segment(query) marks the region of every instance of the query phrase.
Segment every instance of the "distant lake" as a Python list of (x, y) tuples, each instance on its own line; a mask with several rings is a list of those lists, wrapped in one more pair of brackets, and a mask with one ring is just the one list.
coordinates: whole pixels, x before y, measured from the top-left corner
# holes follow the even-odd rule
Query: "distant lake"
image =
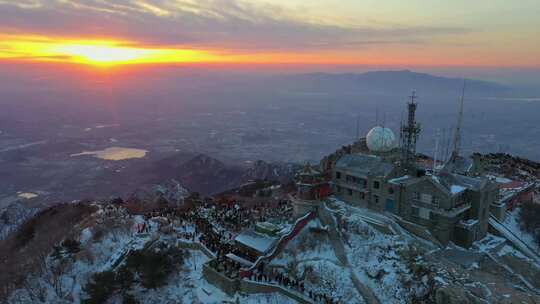
[(37, 197), (38, 197), (38, 194), (29, 192), (18, 192), (17, 195), (19, 198), (30, 199)]
[(110, 147), (103, 150), (95, 151), (84, 151), (80, 153), (72, 154), (71, 157), (89, 155), (102, 159), (107, 160), (114, 160), (114, 161), (130, 159), (138, 158), (142, 158), (146, 156), (147, 150), (133, 148), (117, 147)]

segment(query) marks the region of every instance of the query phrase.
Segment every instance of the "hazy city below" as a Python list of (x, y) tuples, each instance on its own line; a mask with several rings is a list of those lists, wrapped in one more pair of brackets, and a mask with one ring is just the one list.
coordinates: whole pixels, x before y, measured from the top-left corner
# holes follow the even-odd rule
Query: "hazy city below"
[[(3, 76), (7, 85), (2, 87), (0, 121), (0, 199), (26, 192), (63, 193), (57, 199), (73, 199), (96, 193), (95, 183), (112, 178), (116, 190), (146, 181), (148, 175), (140, 172), (159, 172), (154, 168), (168, 166), (164, 159), (186, 160), (198, 154), (205, 154), (228, 164), (247, 165), (259, 159), (271, 162), (317, 162), (325, 155), (365, 134), (374, 125), (384, 125), (399, 133), (400, 121), (405, 112), (405, 104), (413, 88), (419, 96), (418, 120), (423, 128), (419, 142), (419, 152), (433, 155), (438, 136), (440, 151), (446, 151), (457, 121), (458, 103), (463, 84), (460, 78), (445, 78), (408, 71), (380, 72), (361, 74), (330, 74), (320, 73), (265, 75), (169, 69), (162, 71), (132, 73), (110, 76), (105, 72), (99, 77), (84, 74), (79, 78), (65, 78), (61, 76), (26, 78), (22, 82)], [(490, 82), (468, 80), (466, 84), (463, 129), (464, 152), (506, 152), (536, 160), (540, 160), (540, 128), (537, 115), (540, 111), (540, 97), (533, 91)], [(117, 162), (105, 162), (112, 152)], [(133, 153), (138, 156), (124, 162)]]

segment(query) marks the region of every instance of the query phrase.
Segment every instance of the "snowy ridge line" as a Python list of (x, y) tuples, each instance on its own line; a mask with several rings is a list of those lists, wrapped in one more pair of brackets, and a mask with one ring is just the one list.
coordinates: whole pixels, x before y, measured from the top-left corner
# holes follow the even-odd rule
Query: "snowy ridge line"
[(529, 247), (529, 245), (522, 241), (520, 237), (516, 235), (509, 229), (505, 225), (500, 222), (494, 217), (490, 216), (489, 220), (489, 224), (496, 230), (509, 240), (524, 253), (530, 258), (534, 260), (535, 262), (540, 264), (540, 257), (536, 254), (535, 250)]
[(240, 278), (243, 278), (247, 276), (255, 269), (256, 269), (263, 260), (270, 260), (274, 258), (285, 246), (291, 239), (295, 236), (306, 226), (308, 222), (315, 218), (316, 218), (316, 213), (312, 211), (297, 220), (289, 232), (283, 235), (279, 240), (274, 247), (271, 252), (264, 256), (259, 257), (252, 266), (247, 269), (240, 270)]

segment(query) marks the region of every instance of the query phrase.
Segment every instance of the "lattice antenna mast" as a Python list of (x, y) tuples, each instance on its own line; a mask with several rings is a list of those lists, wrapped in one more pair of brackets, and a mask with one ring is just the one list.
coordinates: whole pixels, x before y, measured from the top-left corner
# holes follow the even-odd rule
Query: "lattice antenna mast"
[(452, 154), (452, 158), (456, 159), (455, 158), (460, 155), (461, 145), (461, 131), (463, 118), (464, 98), (466, 83), (464, 79), (460, 103), (460, 109), (459, 111), (457, 124), (455, 132), (454, 143), (454, 149)]
[(413, 164), (415, 160), (416, 154), (416, 143), (421, 129), (419, 124), (415, 120), (416, 111), (418, 104), (416, 100), (418, 97), (414, 89), (410, 97), (410, 102), (407, 103), (408, 113), (408, 120), (406, 125), (401, 127), (401, 135), (402, 143), (403, 159), (404, 163), (409, 166)]

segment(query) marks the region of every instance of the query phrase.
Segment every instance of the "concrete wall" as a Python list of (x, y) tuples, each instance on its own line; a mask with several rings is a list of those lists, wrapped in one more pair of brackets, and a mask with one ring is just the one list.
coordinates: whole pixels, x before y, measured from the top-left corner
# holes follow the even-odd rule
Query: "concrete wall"
[(207, 264), (206, 262), (203, 266), (203, 275), (206, 280), (219, 288), (232, 297), (238, 291), (250, 294), (271, 293), (279, 293), (300, 303), (305, 304), (313, 304), (314, 302), (309, 298), (299, 292), (291, 290), (275, 284), (257, 282), (248, 280), (231, 279), (216, 271)]
[(482, 239), (487, 234), (488, 230), (488, 222), (490, 214), (490, 208), (495, 200), (496, 196), (499, 190), (495, 188), (487, 191), (475, 192), (470, 192), (469, 197), (472, 204), (471, 213), (470, 212), (471, 217), (478, 220), (479, 222), (478, 232), (477, 239)]
[(396, 219), (401, 227), (420, 238), (425, 239), (434, 243), (441, 247), (443, 247), (442, 245), (437, 238), (435, 238), (431, 232), (425, 227), (396, 217)]
[[(402, 217), (409, 222), (426, 227), (435, 238), (441, 243), (445, 245), (454, 239), (455, 225), (465, 217), (465, 212), (453, 217), (444, 216), (430, 211), (429, 219), (416, 215), (412, 212), (413, 206), (423, 208), (428, 210), (433, 209), (443, 209), (447, 210), (455, 207), (461, 199), (451, 197), (440, 189), (431, 181), (427, 180), (430, 177), (426, 177), (423, 181), (410, 185), (402, 191), (400, 199)], [(423, 194), (427, 194), (437, 198), (438, 202), (430, 204), (421, 201), (415, 198), (415, 193)], [(466, 237), (460, 235), (459, 238), (462, 239)]]
[(478, 234), (478, 225), (473, 225), (475, 226), (469, 227), (467, 228), (458, 226), (454, 228), (454, 233), (453, 242), (457, 245), (462, 247), (467, 248), (471, 247), (474, 241), (476, 241), (476, 238)]
[[(388, 184), (386, 179), (381, 178), (371, 178), (370, 181), (371, 192), (370, 199), (369, 208), (380, 212), (387, 211), (397, 214), (399, 210), (397, 193), (399, 188), (394, 185)], [(394, 211), (386, 210), (386, 204), (387, 200), (392, 200), (394, 203)], [(378, 189), (374, 187), (375, 182), (379, 182), (379, 187)], [(377, 196), (378, 200), (374, 197)]]
[(203, 275), (206, 280), (210, 283), (216, 286), (222, 290), (226, 293), (231, 296), (235, 294), (239, 289), (239, 280), (235, 279), (234, 280), (227, 277), (225, 275), (218, 272), (208, 265), (210, 262), (203, 264)]
[[(338, 198), (354, 206), (371, 209), (380, 212), (386, 211), (384, 206), (389, 198), (394, 202), (394, 213), (398, 214), (399, 207), (398, 204), (397, 194), (396, 194), (398, 187), (388, 184), (386, 178), (371, 176), (364, 176), (341, 169), (333, 171), (334, 193)], [(357, 178), (359, 181), (355, 182), (347, 181), (347, 175)], [(338, 171), (341, 173), (341, 178), (338, 180), (336, 173)], [(377, 182), (379, 186), (379, 188), (374, 187)]]
[(490, 212), (495, 218), (501, 222), (503, 222), (505, 218), (506, 214), (506, 204), (502, 203), (497, 204), (496, 202), (495, 204), (491, 204), (490, 208)]
[(431, 232), (442, 244), (447, 245), (450, 241), (454, 239), (454, 229), (456, 225), (460, 219), (458, 218), (449, 218), (440, 216), (436, 216), (435, 219), (436, 225), (431, 226), (430, 229)]
[(240, 280), (240, 291), (251, 294), (266, 293), (279, 293), (296, 301), (303, 304), (310, 304), (315, 303), (310, 298), (305, 296), (300, 293), (277, 285), (265, 283), (261, 283), (247, 280)]
[(425, 226), (429, 226), (432, 224), (430, 220), (426, 220), (412, 215), (411, 206), (415, 201), (414, 192), (423, 193), (432, 195), (434, 198), (435, 196), (439, 199), (438, 207), (444, 209), (449, 209), (453, 206), (453, 202), (447, 196), (444, 192), (443, 192), (430, 181), (425, 180), (406, 187), (403, 192), (401, 197), (399, 199), (401, 204), (401, 213), (400, 215), (409, 221), (424, 225)]
[(181, 248), (195, 250), (199, 250), (208, 257), (212, 259), (216, 257), (215, 256), (210, 250), (200, 243), (198, 242), (188, 242), (180, 240), (177, 240), (177, 246)]

